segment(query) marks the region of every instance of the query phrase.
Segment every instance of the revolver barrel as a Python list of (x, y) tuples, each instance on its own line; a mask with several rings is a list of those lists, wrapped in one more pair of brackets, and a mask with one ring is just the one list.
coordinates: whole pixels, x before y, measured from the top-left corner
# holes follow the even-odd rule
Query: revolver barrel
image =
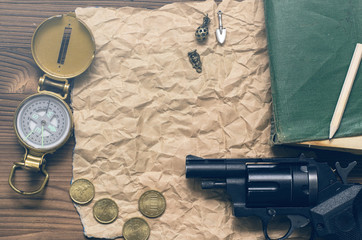
[(186, 160), (186, 178), (221, 178), (236, 177), (240, 177), (245, 176), (246, 169), (246, 165), (239, 161), (234, 162), (230, 158), (230, 161), (226, 162), (225, 159), (204, 159), (192, 158), (190, 155)]

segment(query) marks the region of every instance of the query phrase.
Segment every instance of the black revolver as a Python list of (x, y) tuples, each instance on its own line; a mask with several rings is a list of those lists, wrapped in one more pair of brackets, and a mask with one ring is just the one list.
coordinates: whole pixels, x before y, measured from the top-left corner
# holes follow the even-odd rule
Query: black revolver
[(201, 185), (203, 189), (224, 188), (231, 197), (233, 208), (233, 212), (236, 217), (258, 216), (261, 220), (263, 225), (263, 232), (266, 239), (270, 240), (267, 230), (268, 224), (274, 216), (286, 215), (290, 223), (288, 232), (278, 240), (287, 239), (296, 228), (302, 228), (311, 222), (313, 230), (311, 238), (319, 237), (336, 240), (362, 240), (362, 184), (347, 184), (347, 176), (357, 163), (353, 162), (343, 169), (337, 161), (336, 166), (336, 171), (340, 179), (338, 179), (335, 173), (327, 163), (320, 163), (311, 158), (307, 158), (302, 155), (298, 158), (241, 159), (205, 159), (188, 154), (186, 158), (186, 178), (202, 178)]

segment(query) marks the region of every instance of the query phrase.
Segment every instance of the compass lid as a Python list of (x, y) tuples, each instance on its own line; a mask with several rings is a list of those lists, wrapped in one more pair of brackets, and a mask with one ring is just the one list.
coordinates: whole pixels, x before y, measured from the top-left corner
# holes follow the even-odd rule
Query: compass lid
[(64, 79), (68, 78), (72, 78), (81, 74), (89, 67), (94, 57), (95, 49), (95, 43), (93, 35), (86, 25), (76, 17), (74, 13), (67, 13), (69, 14), (60, 15), (52, 17), (46, 20), (39, 25), (34, 34), (32, 39), (31, 48), (33, 57), (38, 66), (46, 73), (52, 77)]

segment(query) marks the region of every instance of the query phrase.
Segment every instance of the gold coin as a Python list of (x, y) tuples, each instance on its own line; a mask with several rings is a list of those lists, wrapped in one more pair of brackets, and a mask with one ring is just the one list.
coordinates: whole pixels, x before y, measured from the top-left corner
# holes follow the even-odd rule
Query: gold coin
[(160, 216), (164, 213), (166, 206), (166, 201), (164, 197), (160, 192), (154, 190), (150, 190), (144, 193), (143, 193), (139, 200), (139, 209), (142, 214), (147, 217), (151, 218), (155, 218)]
[(135, 217), (136, 218), (132, 218), (125, 222), (124, 226), (123, 227), (122, 233), (125, 240), (146, 240), (148, 239), (150, 234), (150, 230), (149, 226), (145, 220), (141, 218)]
[(69, 190), (69, 193), (71, 198), (75, 203), (82, 204), (86, 204), (90, 202), (93, 198), (95, 194), (95, 190), (93, 185), (89, 180), (83, 179), (76, 179), (72, 184)]
[(95, 218), (98, 222), (106, 224), (109, 223), (113, 222), (117, 217), (118, 215), (118, 208), (115, 202), (112, 200), (108, 198), (105, 198), (98, 200), (95, 204), (93, 208), (93, 214)]

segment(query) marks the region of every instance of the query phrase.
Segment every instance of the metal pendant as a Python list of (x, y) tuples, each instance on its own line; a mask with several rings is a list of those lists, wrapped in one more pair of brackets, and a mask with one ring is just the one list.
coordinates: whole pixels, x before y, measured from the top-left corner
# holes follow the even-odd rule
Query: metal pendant
[(202, 25), (199, 26), (196, 31), (195, 34), (196, 39), (200, 42), (204, 42), (207, 38), (209, 33), (208, 26), (210, 22), (210, 17), (209, 19), (208, 15), (205, 15), (203, 19), (203, 21)]
[(197, 50), (195, 50), (188, 53), (189, 60), (193, 67), (194, 68), (195, 68), (198, 73), (201, 73), (202, 71), (202, 64), (200, 59), (200, 55), (197, 52)]
[(222, 44), (225, 42), (226, 36), (226, 30), (227, 29), (223, 28), (222, 19), (222, 13), (223, 12), (219, 11), (218, 12), (219, 27), (220, 28), (216, 29), (216, 37), (219, 43)]

